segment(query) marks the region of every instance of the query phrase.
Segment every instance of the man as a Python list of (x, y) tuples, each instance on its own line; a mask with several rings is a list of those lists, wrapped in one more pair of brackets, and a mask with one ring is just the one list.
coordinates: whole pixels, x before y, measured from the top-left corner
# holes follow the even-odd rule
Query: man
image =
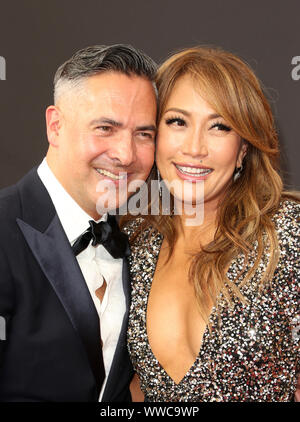
[[(59, 68), (54, 79), (54, 105), (47, 108), (46, 118), (49, 147), (47, 156), (39, 167), (35, 168), (14, 186), (2, 190), (0, 196), (0, 315), (5, 324), (5, 334), (0, 341), (0, 401), (98, 401), (122, 401), (131, 400), (128, 387), (132, 372), (126, 346), (126, 334), (129, 300), (129, 281), (127, 267), (128, 246), (126, 237), (120, 233), (113, 216), (99, 215), (97, 210), (104, 208), (104, 200), (118, 208), (127, 197), (129, 183), (134, 180), (145, 180), (153, 166), (156, 111), (156, 97), (153, 82), (156, 66), (150, 58), (128, 46), (116, 45), (111, 47), (95, 46), (81, 50)], [(105, 183), (109, 191), (101, 189), (101, 183)]]

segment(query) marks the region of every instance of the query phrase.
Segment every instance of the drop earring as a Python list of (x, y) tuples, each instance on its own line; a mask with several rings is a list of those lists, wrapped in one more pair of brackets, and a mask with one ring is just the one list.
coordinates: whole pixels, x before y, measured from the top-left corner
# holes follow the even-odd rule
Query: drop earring
[(158, 183), (159, 197), (162, 198), (162, 193), (161, 178), (160, 173), (158, 167), (157, 170), (157, 179)]
[(238, 180), (241, 175), (243, 169), (243, 165), (242, 165), (238, 168), (236, 168), (233, 178), (233, 181), (236, 182)]

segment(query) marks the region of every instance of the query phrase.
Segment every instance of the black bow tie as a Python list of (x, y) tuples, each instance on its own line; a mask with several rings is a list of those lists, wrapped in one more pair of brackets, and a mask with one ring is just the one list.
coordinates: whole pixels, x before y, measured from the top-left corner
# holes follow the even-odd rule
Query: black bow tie
[(95, 246), (101, 243), (109, 253), (115, 258), (122, 258), (130, 255), (130, 249), (128, 239), (126, 235), (120, 231), (119, 227), (115, 218), (115, 217), (108, 215), (107, 222), (101, 221), (98, 223), (92, 220), (89, 221), (90, 226), (75, 242), (72, 247), (72, 249), (75, 255), (76, 256), (85, 249), (86, 249), (92, 238), (92, 246)]

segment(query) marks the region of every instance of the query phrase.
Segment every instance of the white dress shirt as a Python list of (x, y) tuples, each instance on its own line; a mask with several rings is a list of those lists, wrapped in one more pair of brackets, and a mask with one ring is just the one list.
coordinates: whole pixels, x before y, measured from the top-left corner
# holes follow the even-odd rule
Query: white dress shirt
[[(122, 267), (123, 263), (122, 259), (114, 259), (106, 250), (102, 245), (94, 247), (90, 243), (88, 247), (79, 254), (76, 257), (99, 316), (100, 321), (101, 339), (103, 344), (102, 349), (105, 371), (105, 379), (100, 394), (99, 400), (101, 400), (107, 380), (116, 348), (126, 308), (125, 299), (122, 281)], [(47, 163), (46, 158), (44, 158), (37, 171), (51, 198), (63, 228), (70, 243), (72, 245), (81, 234), (86, 231), (89, 226), (89, 221), (93, 219), (85, 212), (67, 192), (56, 178)], [(102, 302), (101, 303), (95, 292), (103, 283), (104, 278), (107, 285)], [(104, 215), (99, 221), (106, 221), (108, 215)]]

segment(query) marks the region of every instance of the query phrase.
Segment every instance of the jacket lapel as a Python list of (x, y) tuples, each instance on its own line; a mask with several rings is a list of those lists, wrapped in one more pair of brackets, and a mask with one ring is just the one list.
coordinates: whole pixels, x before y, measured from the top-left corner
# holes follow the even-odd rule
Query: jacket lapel
[(17, 219), (17, 223), (42, 270), (52, 286), (63, 306), (74, 328), (79, 335), (87, 354), (88, 359), (96, 380), (98, 394), (104, 379), (104, 368), (100, 343), (100, 327), (98, 315), (79, 266), (58, 218), (51, 200), (44, 186), (35, 171), (30, 173), (22, 181), (20, 188), (21, 199), (23, 203), (24, 214), (22, 219)]

